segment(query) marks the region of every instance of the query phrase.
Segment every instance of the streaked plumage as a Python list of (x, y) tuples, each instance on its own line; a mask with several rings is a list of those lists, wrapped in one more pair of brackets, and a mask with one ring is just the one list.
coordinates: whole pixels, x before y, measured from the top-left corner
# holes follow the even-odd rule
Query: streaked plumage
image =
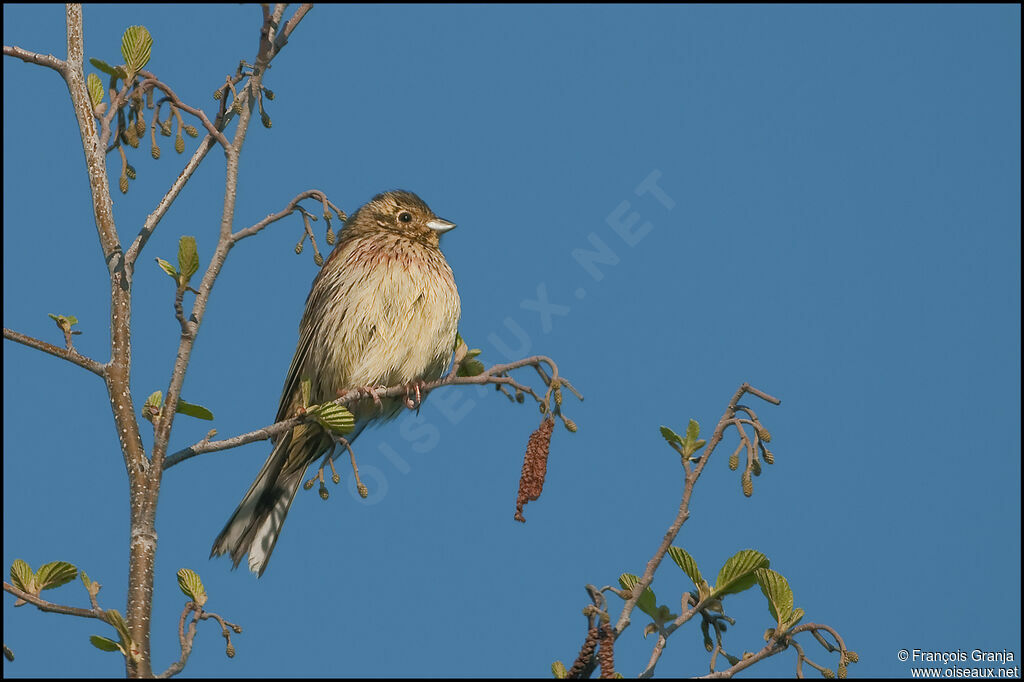
[[(311, 380), (311, 404), (334, 400), (340, 391), (364, 387), (400, 385), (439, 378), (450, 361), (460, 314), (460, 301), (452, 272), (438, 246), (439, 234), (455, 226), (438, 218), (420, 198), (410, 192), (394, 191), (378, 195), (352, 215), (341, 232), (338, 244), (313, 282), (299, 330), (299, 342), (284, 385), (276, 421), (293, 417), (301, 404), (301, 381), (304, 376)], [(229, 553), (236, 567), (247, 553), (251, 570), (262, 575), (307, 466), (325, 454), (332, 441), (318, 424), (303, 424), (280, 436), (255, 481), (214, 544), (211, 556)], [(350, 406), (357, 419), (355, 431), (347, 436), (350, 443), (372, 420), (387, 421), (398, 415), (403, 405), (401, 398), (383, 400), (383, 411), (370, 398)]]

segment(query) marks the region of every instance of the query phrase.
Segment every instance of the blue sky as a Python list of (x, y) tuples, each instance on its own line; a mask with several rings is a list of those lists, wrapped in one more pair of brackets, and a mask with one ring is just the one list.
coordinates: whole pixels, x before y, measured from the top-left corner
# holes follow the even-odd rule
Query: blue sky
[[(313, 8), (267, 77), (273, 128), (252, 127), (243, 153), (236, 230), (279, 210), (301, 190), (317, 187), (349, 212), (385, 188), (411, 189), (459, 227), (443, 240), (462, 295), (461, 332), (488, 362), (506, 361), (505, 350), (550, 354), (587, 399), (565, 407), (580, 432), (555, 431), (543, 497), (526, 508), (526, 525), (512, 521), (522, 454), (538, 413), (474, 388), (433, 394), (420, 413), (362, 435), (356, 444), (370, 499), (337, 487), (327, 503), (301, 490), (264, 578), (207, 559), (210, 545), (268, 454), (266, 442), (203, 456), (167, 472), (160, 504), (153, 652), (157, 671), (177, 658), (178, 567), (199, 571), (211, 596), (207, 607), (246, 628), (228, 661), (216, 625), (204, 625), (184, 676), (546, 676), (552, 660), (572, 661), (583, 638), (586, 583), (609, 584), (622, 572), (640, 573), (674, 515), (683, 484), (677, 458), (657, 433), (661, 423), (681, 429), (692, 416), (709, 430), (743, 380), (783, 399), (781, 407), (753, 405), (772, 432), (775, 458), (746, 500), (726, 462), (733, 436), (708, 466), (679, 539), (708, 575), (738, 549), (759, 548), (788, 579), (808, 620), (833, 625), (861, 656), (851, 675), (908, 675), (897, 650), (1020, 650), (1020, 10), (1018, 6), (693, 7), (326, 6)], [(101, 604), (122, 609), (127, 557), (127, 480), (100, 380), (65, 362), (4, 341), (4, 562), (70, 560), (103, 584)], [(93, 226), (77, 131), (63, 84), (54, 72), (4, 59), (4, 326), (60, 344), (48, 312), (78, 316), (77, 348), (99, 360), (108, 356), (106, 275)], [(310, 254), (293, 255), (302, 222), (293, 217), (235, 248), (213, 293), (183, 395), (210, 408), (224, 437), (271, 423), (314, 269)], [(86, 55), (116, 62), (123, 28), (143, 23), (156, 39), (150, 68), (188, 102), (213, 111), (212, 91), (258, 46), (259, 10), (240, 6), (86, 6)], [(177, 342), (171, 282), (151, 259), (174, 257), (179, 235), (195, 235), (205, 264), (215, 242), (222, 200), (223, 156), (213, 152), (146, 247), (135, 282), (133, 393), (137, 401), (166, 388)], [(108, 634), (97, 624), (14, 607), (8, 596), (3, 610), (8, 676), (119, 675), (122, 660), (91, 648), (89, 634)], [(184, 163), (167, 145), (158, 163), (136, 151), (137, 182), (114, 202), (120, 235), (129, 240)], [(4, 43), (64, 55), (64, 24), (60, 6), (4, 6)], [(755, 589), (727, 600), (729, 652), (758, 649), (770, 615)], [(673, 636), (658, 671), (665, 676), (707, 672), (699, 629), (693, 624)], [(637, 675), (652, 647), (637, 616), (616, 647), (617, 669)], [(675, 606), (688, 581), (668, 562), (653, 583), (660, 602)], [(588, 271), (572, 255), (598, 239), (617, 260)], [(175, 450), (202, 438), (210, 424), (181, 417), (171, 439)], [(792, 676), (789, 651), (755, 668), (762, 675)], [(84, 606), (85, 591), (76, 583), (46, 595)], [(545, 318), (534, 309), (541, 296), (560, 308)], [(807, 642), (811, 658), (834, 667), (835, 660)], [(635, 219), (628, 242), (612, 226)], [(636, 192), (652, 176), (663, 194)]]

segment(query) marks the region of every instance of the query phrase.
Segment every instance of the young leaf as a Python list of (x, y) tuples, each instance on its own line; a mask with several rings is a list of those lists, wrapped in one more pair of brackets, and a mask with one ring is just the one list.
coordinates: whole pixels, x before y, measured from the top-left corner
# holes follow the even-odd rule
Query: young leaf
[(14, 585), (23, 591), (32, 594), (36, 594), (35, 581), (34, 573), (29, 565), (24, 561), (20, 559), (16, 559), (12, 564), (10, 570), (10, 576)]
[(699, 431), (699, 425), (697, 421), (690, 419), (688, 424), (686, 437), (687, 441), (694, 442), (698, 441)]
[(793, 593), (786, 580), (782, 575), (770, 569), (760, 568), (755, 571), (756, 579), (769, 603), (769, 609), (772, 616), (781, 627), (793, 614)]
[(109, 609), (105, 611), (105, 618), (109, 624), (113, 626), (121, 638), (121, 642), (131, 642), (126, 622), (118, 610), (114, 609)]
[(183, 568), (178, 571), (177, 576), (178, 584), (182, 592), (193, 601), (201, 607), (205, 604), (208, 598), (200, 578), (193, 570)]
[(467, 353), (467, 358), (462, 363), (457, 373), (457, 376), (469, 377), (470, 376), (476, 376), (483, 373), (486, 369), (482, 362), (474, 358), (470, 358)]
[(665, 426), (660, 426), (660, 432), (663, 437), (670, 445), (673, 444), (681, 445), (683, 442), (682, 438), (670, 428)]
[(189, 403), (179, 399), (177, 405), (176, 412), (199, 419), (208, 420), (213, 420), (214, 416), (210, 410), (202, 406)]
[(196, 273), (199, 267), (199, 260), (195, 238), (191, 236), (184, 236), (179, 239), (178, 262), (180, 271), (186, 283)]
[(94, 73), (90, 73), (87, 78), (87, 87), (93, 107), (94, 107), (104, 100), (104, 88), (101, 79)]
[[(651, 588), (647, 587), (640, 596), (636, 603), (637, 607), (642, 611), (653, 618), (656, 618), (658, 611), (655, 594)], [(633, 591), (640, 580), (636, 575), (624, 573), (617, 579), (621, 587), (628, 590)]]
[(698, 589), (704, 581), (695, 561), (686, 551), (678, 547), (670, 546), (668, 552), (673, 561), (687, 574)]
[(115, 67), (108, 64), (102, 60), (95, 58), (90, 58), (90, 63), (99, 70), (111, 76), (123, 79), (127, 79), (127, 75), (123, 69), (119, 66)]
[(736, 594), (752, 587), (756, 581), (755, 570), (768, 568), (770, 561), (763, 553), (748, 548), (739, 552), (727, 560), (719, 572), (714, 593), (715, 597), (720, 598), (728, 594)]
[(159, 258), (155, 258), (158, 264), (177, 284), (179, 278), (179, 274), (176, 268), (172, 264), (165, 260)]
[(302, 405), (304, 408), (309, 407), (310, 403), (311, 387), (311, 381), (309, 377), (303, 376), (300, 383), (302, 400)]
[(93, 645), (95, 647), (103, 651), (113, 652), (121, 650), (120, 645), (108, 638), (94, 635), (90, 637), (90, 641)]
[(354, 416), (346, 407), (332, 403), (324, 403), (317, 408), (314, 414), (315, 419), (328, 430), (342, 434), (350, 433), (354, 428)]
[(75, 579), (78, 572), (76, 567), (67, 562), (58, 561), (47, 563), (40, 567), (36, 573), (36, 581), (40, 590), (51, 589), (61, 586)]
[(130, 26), (123, 34), (121, 49), (122, 55), (129, 70), (135, 74), (149, 62), (153, 41), (147, 29), (142, 26)]

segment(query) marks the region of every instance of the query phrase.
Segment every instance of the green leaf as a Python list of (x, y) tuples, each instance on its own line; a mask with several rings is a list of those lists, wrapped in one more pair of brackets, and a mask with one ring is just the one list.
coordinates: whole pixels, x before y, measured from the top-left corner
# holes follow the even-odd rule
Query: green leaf
[(51, 589), (61, 586), (75, 579), (78, 573), (77, 568), (68, 562), (57, 561), (45, 564), (39, 568), (36, 574), (36, 580), (40, 590)]
[(63, 331), (68, 331), (74, 325), (78, 323), (78, 319), (74, 316), (56, 315), (48, 313), (48, 317), (54, 320), (59, 329)]
[(467, 356), (461, 365), (457, 373), (457, 376), (469, 377), (470, 376), (476, 376), (482, 374), (486, 369), (482, 362), (474, 358), (470, 358), (467, 352)]
[(687, 429), (686, 440), (694, 443), (697, 441), (699, 434), (699, 425), (697, 421), (690, 419), (688, 425)]
[(127, 73), (119, 66), (115, 67), (108, 64), (102, 60), (95, 58), (90, 58), (90, 63), (99, 70), (111, 76), (123, 79), (127, 79)]
[(304, 408), (309, 407), (310, 403), (311, 387), (311, 381), (309, 377), (303, 376), (300, 383), (302, 402), (302, 407)]
[(93, 107), (97, 106), (104, 99), (104, 88), (101, 79), (94, 73), (90, 73), (87, 78), (87, 87)]
[(172, 264), (165, 260), (159, 258), (155, 258), (158, 264), (177, 284), (179, 278), (179, 274), (176, 268)]
[(790, 629), (798, 624), (803, 618), (805, 614), (804, 610), (801, 608), (795, 608), (792, 613), (789, 619), (785, 625), (785, 629)]
[(333, 403), (326, 403), (317, 407), (313, 415), (316, 420), (325, 428), (331, 431), (342, 434), (350, 433), (354, 428), (354, 416), (346, 407)]
[[(653, 618), (657, 617), (658, 611), (655, 594), (651, 588), (647, 587), (640, 596), (636, 603), (637, 607), (642, 611)], [(638, 576), (632, 574), (624, 573), (617, 579), (621, 587), (633, 592), (639, 581)]]
[(739, 552), (727, 560), (719, 572), (714, 592), (714, 596), (719, 598), (728, 594), (736, 594), (752, 587), (757, 579), (754, 573), (755, 570), (768, 568), (770, 561), (763, 553), (748, 548)]
[(132, 73), (137, 72), (147, 64), (150, 58), (153, 41), (147, 29), (142, 26), (131, 26), (124, 32), (121, 47), (121, 52), (128, 68)]
[(23, 591), (32, 594), (36, 594), (35, 581), (35, 576), (30, 566), (24, 561), (20, 559), (16, 559), (12, 564), (10, 570), (10, 576), (14, 585)]
[(675, 620), (677, 616), (677, 614), (672, 613), (666, 605), (659, 605), (653, 618), (659, 624), (663, 626), (666, 623)]
[(123, 617), (117, 609), (109, 609), (105, 611), (105, 620), (117, 630), (122, 642), (130, 642), (130, 638), (128, 629)]
[(661, 434), (666, 441), (671, 445), (673, 444), (682, 445), (683, 439), (670, 428), (665, 426), (661, 426), (660, 429)]
[(704, 581), (695, 561), (686, 551), (678, 547), (670, 546), (668, 552), (673, 561), (688, 575), (695, 586), (699, 589)]
[(121, 646), (117, 643), (108, 638), (95, 635), (89, 637), (93, 646), (103, 651), (113, 652), (121, 650)]
[(80, 570), (79, 573), (81, 579), (88, 592), (91, 588), (92, 582), (89, 578), (84, 570)]
[(565, 679), (568, 673), (564, 665), (560, 660), (557, 660), (551, 664), (551, 670), (554, 678), (559, 679)]
[(143, 417), (152, 422), (160, 413), (163, 401), (162, 392), (158, 390), (148, 396), (141, 411)]
[(200, 578), (194, 571), (186, 568), (182, 568), (177, 573), (178, 584), (182, 592), (193, 601), (201, 607), (205, 604), (208, 598)]
[(214, 415), (210, 410), (202, 406), (189, 403), (179, 399), (177, 405), (176, 412), (182, 414), (196, 418), (206, 420), (214, 420)]
[(786, 580), (782, 575), (770, 569), (760, 568), (755, 571), (756, 579), (769, 603), (769, 609), (772, 616), (780, 626), (789, 620), (793, 613), (793, 593)]
[(180, 271), (186, 283), (197, 271), (199, 267), (199, 261), (196, 242), (194, 237), (190, 236), (184, 236), (179, 239), (178, 262)]

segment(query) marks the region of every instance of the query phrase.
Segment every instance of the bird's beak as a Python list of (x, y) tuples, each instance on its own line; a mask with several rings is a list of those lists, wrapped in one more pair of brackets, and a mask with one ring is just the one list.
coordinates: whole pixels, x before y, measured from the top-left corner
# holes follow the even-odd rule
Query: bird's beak
[(456, 227), (457, 226), (453, 223), (437, 217), (427, 222), (427, 226), (439, 234), (446, 232)]

